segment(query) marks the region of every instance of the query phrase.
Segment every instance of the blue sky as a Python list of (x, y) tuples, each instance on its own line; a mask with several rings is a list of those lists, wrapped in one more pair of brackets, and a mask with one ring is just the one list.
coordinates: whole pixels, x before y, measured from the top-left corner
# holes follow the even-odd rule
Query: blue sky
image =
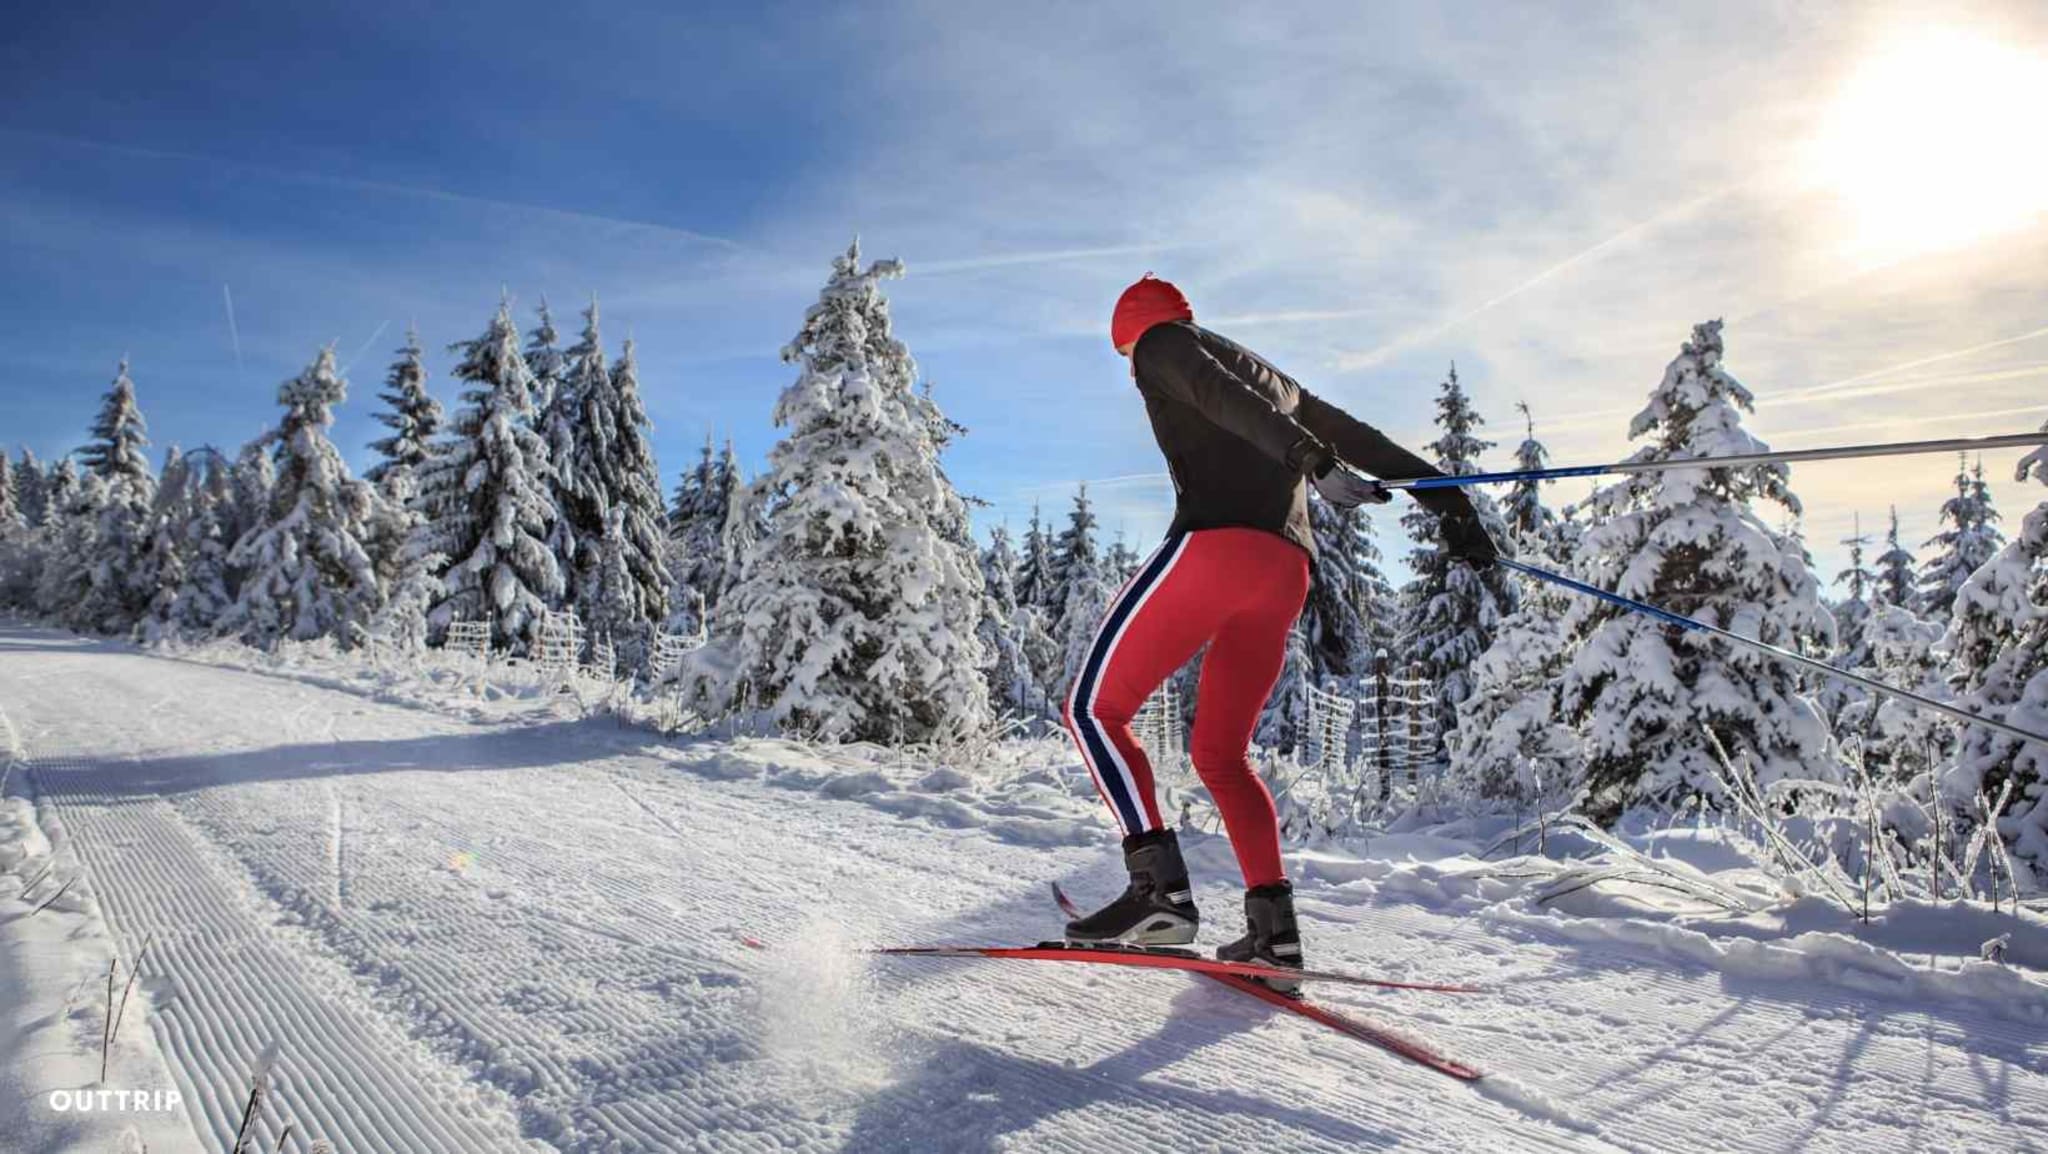
[[(1509, 454), (1525, 399), (1560, 461), (1612, 459), (1628, 453), (1627, 422), (1695, 321), (1725, 316), (1730, 366), (1760, 400), (1752, 428), (1777, 447), (2027, 430), (2048, 416), (2048, 184), (2006, 128), (2048, 52), (2048, 14), (2034, 4), (1530, 6), (875, 3), (563, 7), (519, 2), (490, 5), (44, 5), (17, 16), (0, 51), (0, 442), (51, 456), (76, 446), (120, 355), (128, 354), (155, 443), (239, 445), (274, 419), (274, 386), (333, 341), (353, 383), (335, 438), (362, 466), (380, 377), (409, 322), (420, 326), (443, 401), (452, 399), (445, 345), (479, 333), (504, 288), (527, 323), (544, 294), (566, 333), (591, 292), (601, 297), (608, 344), (635, 337), (665, 472), (685, 467), (706, 433), (732, 437), (753, 469), (776, 438), (768, 413), (793, 371), (777, 359), (838, 252), (857, 232), (868, 255), (901, 257), (910, 273), (890, 288), (896, 324), (949, 413), (972, 430), (948, 459), (955, 480), (1017, 526), (1037, 499), (1060, 511), (1081, 479), (1141, 549), (1165, 527), (1171, 492), (1105, 324), (1117, 291), (1147, 269), (1181, 282), (1204, 321), (1268, 354), (1314, 390), (1412, 444), (1427, 440), (1432, 389), (1452, 359)], [(1840, 568), (1833, 540), (1897, 502), (1912, 541), (1926, 537), (1953, 468), (1939, 458), (1805, 467), (1793, 475), (1823, 570)], [(1942, 121), (1843, 159), (1858, 124), (1898, 119), (1850, 91), (1905, 45), (1893, 89), (1959, 94)], [(2037, 497), (2009, 481), (2011, 454), (1988, 461), (2011, 529)], [(2010, 63), (2016, 87), (1971, 88)], [(1961, 43), (1947, 58), (1913, 46)]]

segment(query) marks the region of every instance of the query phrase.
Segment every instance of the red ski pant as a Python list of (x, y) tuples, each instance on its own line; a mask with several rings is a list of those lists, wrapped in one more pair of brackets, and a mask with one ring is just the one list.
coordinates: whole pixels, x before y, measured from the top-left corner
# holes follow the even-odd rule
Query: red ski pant
[(1308, 555), (1282, 536), (1252, 528), (1221, 528), (1171, 534), (1112, 601), (1066, 703), (1066, 723), (1097, 785), (1126, 836), (1164, 827), (1154, 793), (1153, 769), (1129, 727), (1134, 715), (1153, 691), (1207, 643), (1199, 684), (1190, 752), (1194, 767), (1222, 815), (1248, 888), (1284, 879), (1274, 801), (1249, 760), (1248, 750), (1259, 716), (1283, 668), (1287, 635), (1302, 608), (1309, 586)]

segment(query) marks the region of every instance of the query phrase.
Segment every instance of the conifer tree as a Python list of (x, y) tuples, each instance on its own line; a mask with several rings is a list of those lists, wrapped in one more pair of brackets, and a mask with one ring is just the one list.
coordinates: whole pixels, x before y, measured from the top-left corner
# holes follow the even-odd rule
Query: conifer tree
[(698, 662), (699, 669), (733, 671), (724, 693), (734, 706), (758, 709), (789, 731), (827, 739), (904, 743), (981, 730), (991, 719), (983, 653), (975, 634), (983, 615), (983, 578), (973, 549), (956, 543), (948, 526), (965, 517), (961, 501), (940, 470), (932, 415), (913, 391), (916, 371), (908, 349), (893, 336), (879, 281), (902, 274), (898, 261), (879, 261), (862, 268), (857, 243), (834, 262), (832, 275), (782, 357), (802, 370), (778, 400), (773, 419), (789, 433), (770, 453), (770, 470), (729, 523), (743, 524), (762, 509), (762, 536), (748, 554), (740, 582), (720, 600), (718, 652)]
[[(1525, 585), (1516, 608), (1503, 622), (1492, 644), (1473, 664), (1473, 692), (1459, 707), (1457, 727), (1449, 739), (1452, 772), (1466, 795), (1525, 802), (1570, 795), (1584, 775), (1584, 751), (1579, 737), (1563, 719), (1561, 678), (1572, 655), (1563, 625), (1576, 606), (1574, 593), (1550, 582), (1533, 581)], [(1580, 528), (1570, 520), (1559, 520), (1547, 530), (1520, 538), (1535, 564), (1557, 571), (1570, 570)]]
[(1101, 556), (1096, 541), (1097, 520), (1084, 483), (1078, 485), (1067, 525), (1051, 540), (1049, 564), (1050, 578), (1046, 594), (1062, 633), (1066, 631), (1066, 611), (1071, 598), (1071, 585), (1083, 570), (1091, 580), (1104, 581)]
[(1061, 694), (1074, 683), (1086, 659), (1102, 617), (1115, 590), (1103, 568), (1095, 537), (1097, 522), (1084, 483), (1078, 487), (1067, 525), (1052, 544), (1051, 579), (1047, 594), (1058, 606), (1049, 628), (1061, 642), (1063, 655), (1056, 687)]
[(1370, 672), (1374, 648), (1358, 607), (1371, 596), (1361, 588), (1360, 562), (1372, 545), (1361, 537), (1362, 519), (1356, 509), (1341, 509), (1313, 496), (1309, 502), (1310, 523), (1318, 552), (1311, 564), (1311, 583), (1299, 624), (1311, 680), (1318, 685), (1347, 682)]
[[(1836, 728), (1840, 740), (1861, 750), (1864, 766), (1877, 781), (1904, 784), (1946, 758), (1954, 745), (1954, 727), (1939, 715), (1893, 698), (1863, 694), (1843, 706)], [(1878, 599), (1863, 627), (1866, 664), (1854, 671), (1883, 683), (1939, 701), (1951, 701), (1953, 696), (1937, 646), (1944, 632), (1942, 624), (1923, 620), (1906, 608)]]
[[(2048, 608), (2048, 499), (2026, 514), (2019, 535), (1967, 577), (1957, 593), (1941, 648), (1949, 654), (1957, 704), (1968, 711), (2038, 733), (2048, 731)], [(1979, 793), (1995, 799), (2010, 781), (2013, 793), (2000, 817), (2000, 834), (2039, 877), (2048, 867), (2048, 745), (2020, 740), (1981, 726), (1964, 726), (1952, 762), (1941, 779), (1944, 797), (1965, 804)], [(2036, 449), (2020, 462), (2015, 479), (2048, 483), (2048, 449)], [(1981, 487), (1981, 466), (1975, 482)]]
[[(1866, 644), (1865, 628), (1872, 611), (1872, 599), (1878, 580), (1878, 573), (1866, 567), (1864, 557), (1869, 538), (1861, 532), (1859, 513), (1855, 519), (1852, 535), (1840, 542), (1850, 548), (1850, 566), (1836, 575), (1835, 582), (1845, 588), (1845, 596), (1831, 607), (1837, 629), (1837, 647), (1832, 659), (1837, 667), (1854, 671), (1869, 665), (1872, 660)], [(1827, 717), (1840, 719), (1845, 705), (1865, 697), (1865, 691), (1851, 683), (1833, 678), (1821, 678), (1814, 686), (1814, 697)]]
[(43, 469), (33, 452), (23, 447), (15, 474), (19, 507), (28, 529), (40, 529), (45, 522), (47, 509), (47, 480)]
[(131, 499), (143, 500), (152, 495), (153, 481), (146, 455), (147, 427), (137, 404), (134, 386), (130, 378), (128, 360), (120, 361), (116, 379), (103, 400), (102, 407), (91, 429), (94, 439), (79, 452), (80, 460), (88, 469), (108, 483), (110, 496), (126, 488)]
[(1981, 460), (1972, 474), (1965, 461), (1959, 460), (1955, 494), (1944, 503), (1940, 516), (1942, 530), (1924, 544), (1937, 550), (1920, 571), (1916, 610), (1926, 617), (1942, 621), (1950, 615), (1957, 593), (1967, 578), (1998, 552), (2004, 538), (1993, 523), (1999, 519), (1984, 481)]
[(695, 466), (682, 472), (670, 500), (668, 517), (670, 536), (680, 539), (685, 536), (702, 511), (704, 502), (711, 489), (714, 464), (714, 448), (712, 435), (707, 432), (699, 461)]
[(1038, 503), (1034, 501), (1030, 522), (1023, 539), (1023, 549), (1020, 558), (1016, 587), (1018, 600), (1021, 605), (1044, 608), (1048, 603), (1052, 581), (1052, 562), (1051, 539), (1045, 528)]
[[(1425, 677), (1434, 682), (1440, 711), (1440, 732), (1447, 734), (1455, 727), (1457, 706), (1471, 693), (1470, 665), (1491, 643), (1501, 620), (1514, 609), (1517, 593), (1506, 572), (1498, 567), (1482, 574), (1468, 565), (1453, 561), (1441, 545), (1437, 515), (1418, 504), (1401, 518), (1415, 545), (1409, 556), (1414, 578), (1403, 591), (1403, 637), (1409, 662), (1420, 667)], [(1461, 386), (1453, 364), (1438, 397), (1436, 422), (1443, 434), (1429, 445), (1439, 470), (1452, 476), (1479, 472), (1478, 455), (1494, 443), (1480, 438), (1475, 431), (1484, 423)], [(1480, 522), (1495, 541), (1510, 544), (1497, 507), (1485, 493), (1471, 495)]]
[(232, 515), (234, 499), (230, 464), (214, 449), (203, 448), (186, 455), (184, 462), (190, 477), (190, 513), (183, 530), (183, 577), (163, 618), (166, 627), (191, 637), (213, 634), (233, 602), (232, 570), (228, 558), (233, 542), (226, 534), (227, 518)]
[(383, 593), (372, 558), (364, 545), (378, 501), (374, 488), (354, 478), (328, 436), (334, 406), (346, 400), (346, 383), (337, 373), (332, 347), (327, 347), (300, 374), (279, 386), (278, 401), (285, 411), (278, 427), (257, 442), (269, 448), (277, 470), (265, 515), (232, 546), (228, 560), (246, 571), (235, 601), (224, 616), (222, 626), (255, 645), (270, 646), (282, 639), (332, 637), (346, 649), (365, 641), (371, 619), (383, 605)]
[(141, 571), (156, 483), (146, 456), (147, 433), (125, 357), (91, 429), (93, 439), (78, 454), (88, 470), (104, 483), (94, 550), (91, 585), (81, 602), (68, 608), (70, 619), (78, 628), (107, 633), (122, 633), (131, 629), (147, 605), (148, 594)]
[(484, 335), (453, 346), (464, 355), (455, 375), (470, 386), (444, 440), (436, 446), (421, 474), (418, 502), (425, 521), (410, 550), (415, 558), (438, 553), (449, 562), (439, 576), (445, 589), (428, 614), (430, 626), (438, 637), (454, 619), (489, 620), (498, 643), (522, 645), (545, 609), (563, 596), (565, 580), (546, 540), (557, 515), (548, 487), (554, 475), (545, 444), (533, 429), (531, 376), (521, 355), (508, 304), (502, 302)]
[(67, 456), (50, 473), (47, 520), (42, 530), (45, 548), (33, 598), (38, 612), (79, 631), (98, 631), (104, 624), (93, 617), (92, 598), (100, 550), (99, 536), (108, 499), (106, 482), (89, 469), (81, 473)]
[(985, 610), (977, 634), (990, 661), (987, 673), (991, 702), (1000, 712), (1028, 716), (1040, 707), (1043, 695), (1036, 682), (1032, 661), (1027, 651), (1033, 644), (1044, 646), (1047, 640), (1038, 629), (1036, 616), (1018, 605), (1014, 591), (1019, 562), (1007, 526), (999, 525), (991, 529), (991, 542), (980, 558), (984, 582)]
[(602, 535), (578, 549), (581, 555), (595, 554), (596, 579), (581, 575), (574, 593), (579, 614), (586, 622), (605, 621), (620, 661), (628, 671), (642, 668), (651, 648), (653, 629), (668, 617), (669, 576), (663, 547), (665, 514), (661, 495), (659, 471), (648, 436), (651, 426), (640, 397), (635, 346), (629, 338), (618, 363), (607, 370), (600, 342), (596, 301), (586, 310), (583, 337), (569, 353), (573, 374), (567, 388), (577, 397), (581, 412), (570, 469), (580, 498), (576, 509), (591, 501), (603, 513)]
[[(1583, 597), (1566, 622), (1575, 651), (1559, 692), (1566, 712), (1580, 722), (1588, 756), (1592, 812), (1609, 818), (1634, 801), (1715, 795), (1715, 762), (1701, 730), (1708, 726), (1730, 751), (1749, 755), (1762, 785), (1785, 779), (1833, 780), (1837, 775), (1827, 728), (1813, 703), (1800, 695), (1798, 676), (1782, 663), (1701, 633), (1676, 633), (1655, 620)], [(1797, 542), (1767, 526), (1752, 505), (1769, 501), (1796, 515), (1800, 508), (1784, 463), (1638, 473), (1598, 490), (1586, 501), (1593, 518), (1577, 551), (1579, 575), (1592, 584), (1783, 648), (1824, 654), (1833, 641), (1832, 620), (1818, 600), (1819, 584)], [(1724, 368), (1720, 320), (1698, 324), (1629, 428), (1631, 438), (1652, 437), (1630, 461), (1729, 456), (1768, 450), (1740, 426), (1754, 402), (1751, 393)]]
[(1110, 584), (1120, 586), (1134, 574), (1140, 562), (1139, 555), (1126, 543), (1124, 533), (1120, 529), (1104, 558), (1104, 569), (1106, 581)]
[(19, 536), (27, 530), (28, 522), (20, 507), (19, 489), (13, 464), (4, 452), (0, 452), (0, 539)]
[(543, 296), (537, 309), (537, 325), (531, 332), (523, 358), (531, 376), (530, 392), (533, 410), (538, 414), (545, 414), (551, 409), (558, 393), (571, 376), (569, 359), (559, 347), (559, 336), (552, 322), (549, 306)]
[(1897, 510), (1895, 505), (1889, 509), (1889, 526), (1886, 537), (1886, 551), (1876, 558), (1875, 601), (1910, 610), (1917, 601), (1916, 584), (1914, 574), (1916, 562), (1912, 553), (1904, 549), (1900, 541)]
[(385, 392), (379, 394), (388, 409), (375, 415), (378, 422), (393, 431), (391, 435), (370, 444), (381, 459), (365, 473), (365, 479), (381, 487), (393, 469), (405, 469), (416, 475), (428, 456), (432, 442), (442, 427), (444, 415), (440, 404), (426, 392), (425, 382), (427, 374), (416, 328), (408, 328), (406, 344), (398, 351), (399, 359), (390, 366)]
[[(1503, 504), (1502, 513), (1508, 531), (1519, 542), (1534, 543), (1552, 533), (1557, 525), (1556, 515), (1542, 500), (1541, 489), (1543, 482), (1524, 478), (1513, 483)], [(1525, 439), (1517, 448), (1514, 467), (1518, 471), (1537, 471), (1547, 467), (1549, 450), (1536, 438), (1531, 410), (1526, 402), (1518, 402), (1517, 409), (1525, 418)]]

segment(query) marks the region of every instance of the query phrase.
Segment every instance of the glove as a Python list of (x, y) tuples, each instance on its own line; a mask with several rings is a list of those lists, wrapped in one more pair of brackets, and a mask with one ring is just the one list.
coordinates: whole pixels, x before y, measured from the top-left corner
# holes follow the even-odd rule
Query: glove
[(1491, 570), (1498, 558), (1498, 548), (1476, 516), (1468, 513), (1445, 515), (1440, 521), (1440, 531), (1448, 556), (1457, 561), (1463, 561), (1479, 571)]
[(1378, 482), (1362, 477), (1341, 465), (1327, 447), (1305, 441), (1290, 448), (1289, 454), (1290, 462), (1303, 472), (1322, 498), (1336, 507), (1350, 509), (1365, 504), (1386, 504), (1393, 495)]

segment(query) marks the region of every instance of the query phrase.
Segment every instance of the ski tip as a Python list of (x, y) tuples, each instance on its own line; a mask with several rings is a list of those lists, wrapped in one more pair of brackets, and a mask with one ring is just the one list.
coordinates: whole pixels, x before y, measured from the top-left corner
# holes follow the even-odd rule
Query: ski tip
[(740, 935), (737, 940), (744, 946), (757, 950), (764, 950), (767, 948), (761, 940), (751, 935)]

